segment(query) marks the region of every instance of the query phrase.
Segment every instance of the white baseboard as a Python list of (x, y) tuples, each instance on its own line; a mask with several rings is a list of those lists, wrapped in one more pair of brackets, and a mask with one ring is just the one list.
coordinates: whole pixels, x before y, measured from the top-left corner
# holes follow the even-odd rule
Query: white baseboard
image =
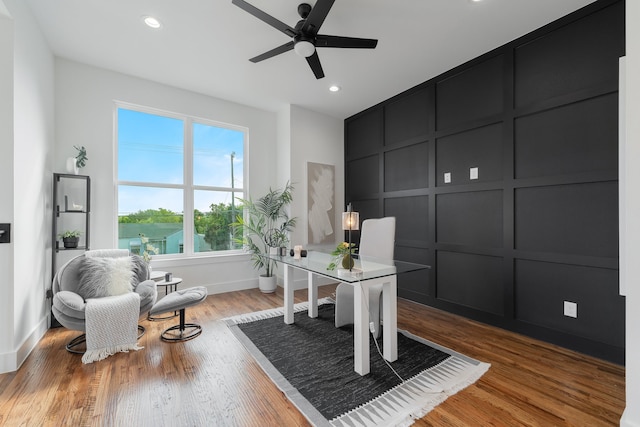
[(620, 426), (623, 427), (640, 427), (640, 419), (629, 419), (632, 417), (628, 415), (631, 411), (630, 411), (626, 408), (621, 418), (620, 422)]
[(196, 286), (204, 286), (207, 290), (209, 295), (243, 290), (258, 288), (258, 278), (256, 277), (255, 279), (238, 281), (234, 282), (229, 282), (210, 284), (201, 284)]
[(9, 353), (0, 354), (0, 374), (4, 373), (17, 371), (24, 362), (31, 352), (46, 333), (49, 328), (49, 320), (47, 316), (45, 316), (24, 340), (17, 350)]

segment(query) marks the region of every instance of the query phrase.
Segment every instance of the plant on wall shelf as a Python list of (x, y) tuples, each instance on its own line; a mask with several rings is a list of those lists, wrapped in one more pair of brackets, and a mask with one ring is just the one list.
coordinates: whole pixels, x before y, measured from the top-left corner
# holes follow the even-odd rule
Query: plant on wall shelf
[(63, 240), (63, 244), (65, 248), (77, 248), (81, 232), (77, 230), (66, 230), (58, 235), (58, 238), (61, 238)]
[(86, 148), (84, 146), (80, 146), (80, 147), (74, 145), (74, 148), (79, 151), (75, 158), (76, 160), (76, 165), (78, 168), (82, 168), (85, 166), (88, 159), (87, 154)]

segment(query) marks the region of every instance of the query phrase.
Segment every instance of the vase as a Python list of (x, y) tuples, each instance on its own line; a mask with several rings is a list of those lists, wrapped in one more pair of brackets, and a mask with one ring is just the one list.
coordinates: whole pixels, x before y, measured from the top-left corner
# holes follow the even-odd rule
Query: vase
[(352, 254), (345, 254), (342, 259), (342, 267), (345, 269), (352, 269), (355, 263), (351, 255)]
[(66, 162), (66, 166), (67, 172), (77, 175), (79, 173), (79, 169), (76, 162), (76, 158), (74, 157), (69, 157)]

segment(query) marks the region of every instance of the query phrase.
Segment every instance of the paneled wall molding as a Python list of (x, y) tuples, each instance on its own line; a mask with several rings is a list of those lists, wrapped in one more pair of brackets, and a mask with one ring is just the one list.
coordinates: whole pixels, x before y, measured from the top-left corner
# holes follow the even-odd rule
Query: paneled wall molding
[[(385, 216), (397, 217), (396, 255), (404, 260), (431, 264), (432, 270), (400, 277), (398, 295), (620, 363), (624, 354), (624, 299), (618, 293), (618, 58), (624, 55), (624, 1), (602, 0), (410, 89), (345, 120), (346, 199), (359, 211), (362, 219)], [(578, 303), (578, 318), (566, 317), (563, 312), (564, 300)]]

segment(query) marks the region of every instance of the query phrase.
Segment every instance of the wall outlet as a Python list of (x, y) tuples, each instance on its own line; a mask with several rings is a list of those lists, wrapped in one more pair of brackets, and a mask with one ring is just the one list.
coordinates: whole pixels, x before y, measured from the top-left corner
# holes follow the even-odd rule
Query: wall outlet
[(444, 183), (451, 183), (451, 173), (447, 172), (448, 173), (444, 173)]
[(568, 317), (578, 318), (577, 317), (577, 303), (569, 301), (564, 301), (564, 315)]
[(470, 179), (473, 180), (477, 180), (478, 178), (478, 167), (473, 167), (471, 168), (470, 169)]

